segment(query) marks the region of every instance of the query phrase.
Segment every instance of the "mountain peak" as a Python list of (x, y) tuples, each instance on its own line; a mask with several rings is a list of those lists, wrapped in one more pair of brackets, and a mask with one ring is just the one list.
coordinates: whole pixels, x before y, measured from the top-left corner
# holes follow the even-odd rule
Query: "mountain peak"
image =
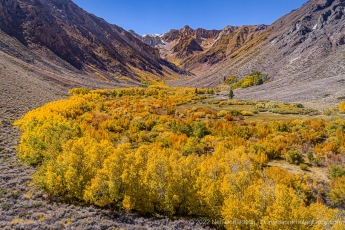
[(163, 36), (159, 34), (148, 34), (138, 35), (135, 31), (131, 30), (127, 31), (132, 34), (135, 37), (144, 43), (149, 45), (151, 46), (164, 45), (164, 43), (161, 38)]
[(186, 25), (180, 30), (180, 34), (181, 33), (186, 36), (187, 36), (193, 33), (194, 31), (192, 28), (187, 25)]

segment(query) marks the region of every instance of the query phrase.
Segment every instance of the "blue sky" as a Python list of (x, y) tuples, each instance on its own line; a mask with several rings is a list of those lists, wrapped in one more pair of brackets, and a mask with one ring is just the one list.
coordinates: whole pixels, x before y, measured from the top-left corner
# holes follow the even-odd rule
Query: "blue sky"
[(273, 0), (248, 0), (244, 1), (238, 0), (71, 0), (85, 10), (98, 16), (103, 18), (110, 23), (120, 26), (127, 30), (132, 29), (139, 34), (160, 34), (172, 29), (177, 29), (181, 28), (185, 25), (189, 25), (193, 29), (199, 28), (212, 29), (221, 29), (228, 25), (236, 25), (234, 26), (253, 24), (270, 24), (282, 16), (299, 7), (308, 0), (285, 0), (281, 1)]

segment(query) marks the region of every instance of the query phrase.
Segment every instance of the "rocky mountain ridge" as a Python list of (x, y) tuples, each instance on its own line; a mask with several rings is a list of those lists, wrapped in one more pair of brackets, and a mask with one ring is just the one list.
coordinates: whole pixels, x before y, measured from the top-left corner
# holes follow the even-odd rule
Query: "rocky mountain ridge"
[(261, 31), (268, 27), (264, 25), (252, 26), (227, 26), (222, 30), (208, 30), (200, 28), (194, 30), (187, 25), (178, 30), (172, 29), (161, 35), (147, 35), (143, 36), (137, 35), (133, 30), (132, 33), (134, 34), (145, 43), (159, 49), (161, 57), (172, 62), (185, 69), (193, 72), (197, 74), (212, 67), (239, 48), (252, 39)]
[[(338, 102), (337, 98), (345, 95), (344, 86), (345, 67), (345, 0), (311, 0), (298, 9), (282, 17), (263, 30), (258, 31), (254, 38), (250, 39), (216, 65), (199, 74), (194, 78), (173, 82), (172, 85), (187, 85), (199, 87), (212, 87), (222, 83), (224, 78), (234, 75), (240, 78), (256, 70), (267, 73), (270, 79), (269, 83), (259, 86), (238, 90), (237, 95), (242, 98), (287, 101), (311, 101)], [(300, 85), (307, 86), (300, 95)], [(326, 85), (320, 86), (321, 81)]]
[(107, 81), (112, 81), (114, 77), (119, 75), (128, 77), (137, 80), (145, 73), (159, 77), (168, 78), (182, 73), (187, 74), (174, 65), (160, 58), (158, 49), (150, 46), (140, 41), (130, 33), (118, 26), (110, 24), (104, 20), (86, 12), (76, 5), (70, 0), (5, 0), (0, 2), (0, 29), (9, 35), (14, 37), (20, 41), (24, 46), (28, 47), (36, 54), (45, 55), (42, 51), (46, 49), (53, 53), (55, 57), (50, 58), (51, 63), (58, 58), (71, 65), (74, 69), (90, 74), (98, 73)]

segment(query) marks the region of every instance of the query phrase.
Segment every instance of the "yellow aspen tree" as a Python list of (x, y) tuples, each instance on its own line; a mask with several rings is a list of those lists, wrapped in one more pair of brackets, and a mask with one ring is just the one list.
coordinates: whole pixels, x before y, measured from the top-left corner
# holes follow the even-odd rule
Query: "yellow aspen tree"
[(284, 185), (277, 184), (275, 191), (275, 200), (267, 209), (267, 215), (262, 220), (272, 223), (261, 227), (264, 229), (302, 229), (302, 225), (297, 222), (292, 222), (288, 224), (282, 224), (282, 221), (292, 221), (301, 220), (297, 218), (299, 217), (294, 215), (294, 211), (301, 208), (305, 206), (304, 202), (300, 199), (298, 197), (293, 189), (288, 187)]
[(155, 144), (151, 149), (148, 156), (147, 167), (146, 173), (144, 179), (144, 183), (148, 190), (147, 202), (151, 203), (151, 208), (150, 212), (159, 211), (166, 211), (166, 208), (164, 202), (165, 197), (166, 193), (166, 187), (168, 183), (169, 173), (168, 158), (169, 152), (165, 149), (160, 146), (161, 145)]
[(331, 182), (330, 187), (330, 191), (327, 195), (328, 198), (333, 204), (343, 206), (345, 205), (345, 176), (343, 176), (341, 177), (336, 178)]
[(143, 213), (149, 213), (152, 208), (148, 201), (147, 203), (148, 190), (144, 183), (145, 175), (147, 168), (148, 155), (150, 150), (151, 150), (151, 146), (143, 145), (136, 150), (135, 154), (128, 154), (122, 177), (124, 185), (125, 197), (123, 204), (124, 208), (129, 209), (135, 209)]
[(109, 203), (116, 205), (121, 205), (120, 202), (122, 202), (124, 194), (123, 193), (123, 183), (122, 176), (124, 169), (127, 154), (131, 154), (131, 144), (122, 144), (117, 147), (109, 156), (104, 162), (103, 168), (98, 171), (95, 177), (91, 180), (91, 184), (87, 187), (85, 192), (84, 199), (90, 202), (98, 203), (102, 206)]

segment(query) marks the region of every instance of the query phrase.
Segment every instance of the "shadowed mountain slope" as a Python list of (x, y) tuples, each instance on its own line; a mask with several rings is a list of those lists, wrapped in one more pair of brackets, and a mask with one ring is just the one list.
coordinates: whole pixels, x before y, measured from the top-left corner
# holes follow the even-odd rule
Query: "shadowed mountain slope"
[(186, 74), (174, 65), (160, 58), (158, 49), (152, 47), (140, 41), (131, 34), (120, 27), (108, 23), (104, 20), (86, 12), (69, 0), (5, 0), (0, 2), (0, 29), (9, 35), (18, 39), (21, 43), (39, 56), (46, 56), (45, 49), (54, 54), (50, 57), (46, 57), (49, 61), (54, 62), (58, 58), (72, 66), (76, 71), (80, 71), (92, 74), (98, 73), (111, 82), (115, 76), (125, 76), (133, 79), (137, 79), (145, 75), (150, 75), (159, 77), (170, 78), (176, 77), (179, 73)]

